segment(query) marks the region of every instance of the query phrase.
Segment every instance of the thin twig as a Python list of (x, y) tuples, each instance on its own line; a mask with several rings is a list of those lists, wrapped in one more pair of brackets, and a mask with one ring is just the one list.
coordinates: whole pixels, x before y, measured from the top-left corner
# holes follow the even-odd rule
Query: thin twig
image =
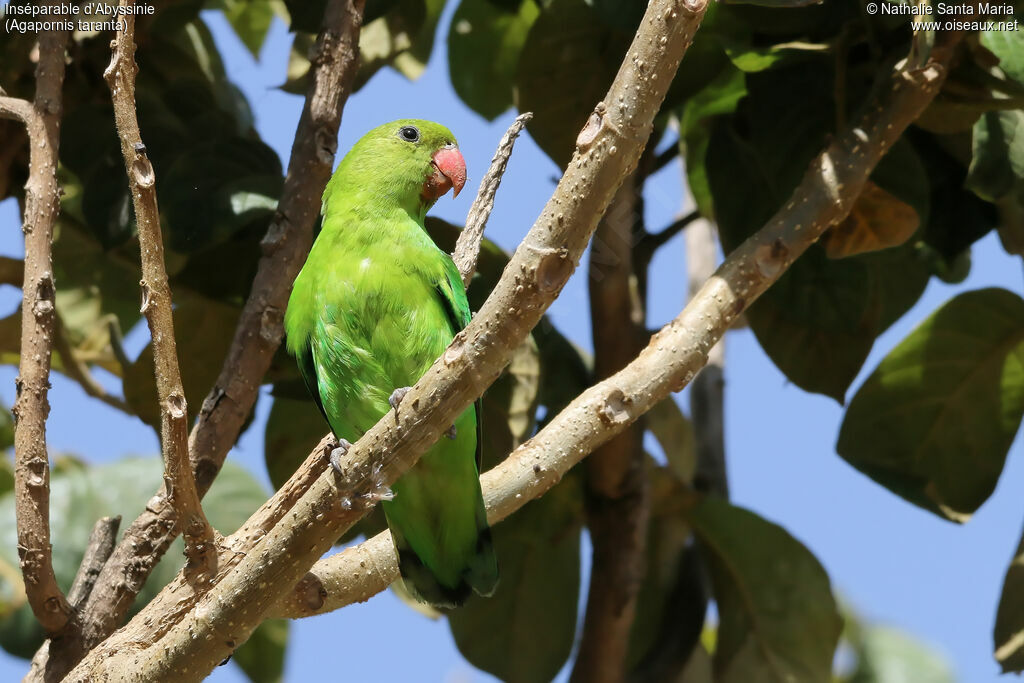
[(459, 235), (452, 257), (462, 276), (464, 286), (468, 288), (476, 268), (477, 260), (486, 224), (493, 207), (495, 196), (514, 146), (515, 140), (526, 125), (533, 117), (532, 112), (524, 112), (518, 116), (503, 136), (495, 152), (488, 170), (481, 181), (477, 195), (467, 216), (466, 225)]
[[(114, 113), (136, 218), (141, 255), (142, 312), (146, 318), (151, 333), (157, 389), (161, 418), (161, 445), (164, 463), (164, 480), (169, 500), (182, 526), (188, 570), (200, 580), (210, 574), (216, 555), (211, 548), (216, 534), (203, 512), (189, 460), (187, 404), (181, 379), (174, 331), (172, 301), (164, 260), (163, 243), (155, 184), (155, 173), (142, 141), (136, 114), (134, 15), (129, 12), (124, 14), (114, 42), (112, 60), (103, 74), (112, 92)], [(120, 0), (120, 9), (131, 8), (135, 0)]]
[[(332, 169), (341, 115), (358, 66), (358, 39), (365, 0), (329, 0), (312, 61), (313, 71), (296, 134), (281, 199), (263, 243), (263, 252), (251, 291), (236, 328), (235, 336), (217, 382), (204, 401), (188, 441), (199, 493), (207, 491), (253, 407), (261, 381), (283, 335), (282, 316), (291, 286), (312, 242), (312, 226), (319, 212), (321, 196)], [(179, 532), (174, 512), (162, 490), (125, 531), (87, 602), (83, 619), (83, 635), (80, 643), (63, 643), (60, 668), (67, 673), (86, 652), (111, 634), (121, 623), (151, 572)]]
[(77, 609), (86, 599), (94, 586), (102, 568), (113, 551), (121, 519), (121, 515), (110, 517), (104, 517), (97, 520), (90, 535), (83, 558), (68, 594), (68, 599), (72, 606)]
[(65, 374), (79, 384), (86, 394), (100, 401), (129, 415), (137, 414), (124, 399), (110, 394), (98, 383), (92, 375), (87, 364), (79, 358), (70, 342), (65, 325), (58, 312), (55, 318), (55, 329), (54, 346), (62, 361), (62, 369)]
[(30, 142), (29, 178), (25, 188), (26, 193), (24, 218), (25, 252), (19, 373), (16, 383), (17, 397), (12, 412), (15, 419), (15, 497), (19, 556), (28, 600), (36, 617), (49, 635), (61, 633), (70, 620), (71, 608), (57, 584), (52, 565), (49, 523), (49, 466), (46, 442), (46, 421), (49, 411), (48, 394), (55, 315), (55, 295), (52, 258), (53, 227), (59, 212), (60, 189), (56, 178), (65, 66), (64, 62), (67, 31), (40, 32), (35, 96), (32, 104), (0, 97), (0, 107), (4, 116), (17, 118), (25, 124)]
[[(355, 444), (340, 463), (341, 472), (324, 472), (270, 531), (245, 552), (222, 555), (220, 578), (210, 591), (192, 596), (180, 575), (123, 628), (91, 652), (70, 676), (70, 680), (93, 680), (107, 672), (129, 669), (141, 678), (194, 680), (213, 668), (262, 621), (264, 613), (302, 578), (308, 568), (366, 509), (361, 501), (405, 472), (496, 377), (570, 277), (612, 195), (637, 162), (669, 83), (707, 8), (704, 1), (652, 0), (626, 58), (604, 100), (598, 104), (577, 139), (576, 163), (570, 163), (553, 196), (503, 272), (503, 276), (476, 317), (408, 393), (399, 412), (386, 415)], [(623, 409), (611, 400), (599, 413), (615, 424)], [(530, 468), (532, 478), (547, 479), (545, 470)], [(339, 495), (350, 502), (340, 506)]]
[[(817, 159), (790, 199), (761, 230), (737, 248), (695, 294), (680, 315), (654, 335), (645, 350), (622, 371), (585, 391), (535, 435), (481, 479), (490, 524), (500, 522), (531, 500), (543, 494), (586, 455), (672, 392), (681, 391), (706, 361), (706, 355), (743, 311), (762, 293), (827, 229), (846, 215), (878, 160), (927, 106), (941, 86), (955, 40), (934, 51), (927, 67), (913, 73), (895, 69), (880, 99), (869, 103), (859, 123), (843, 131)], [(386, 588), (399, 574), (389, 530), (314, 564), (298, 592), (285, 595), (270, 616), (298, 618), (332, 611), (353, 603), (364, 601)]]

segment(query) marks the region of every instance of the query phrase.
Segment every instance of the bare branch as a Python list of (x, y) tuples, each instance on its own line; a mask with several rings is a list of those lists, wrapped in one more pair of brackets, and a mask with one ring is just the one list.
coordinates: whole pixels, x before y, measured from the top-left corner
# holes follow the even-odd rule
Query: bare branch
[(94, 586), (102, 568), (112, 553), (115, 545), (117, 533), (121, 522), (121, 515), (110, 517), (104, 517), (97, 520), (90, 535), (82, 561), (68, 594), (69, 601), (73, 607), (78, 608), (86, 599)]
[[(350, 449), (342, 464), (343, 475), (328, 470), (251, 549), (222, 558), (220, 579), (213, 589), (199, 596), (190, 595), (180, 576), (126, 626), (93, 650), (71, 675), (71, 680), (93, 680), (107, 672), (130, 670), (144, 678), (194, 679), (205, 674), (251, 634), (267, 610), (302, 578), (309, 567), (366, 510), (361, 502), (380, 485), (393, 482), (436, 440), (451, 423), (499, 375), (508, 358), (535, 325), (567, 281), (618, 185), (635, 167), (668, 86), (707, 6), (700, 0), (689, 4), (676, 0), (653, 0), (608, 95), (595, 109), (577, 140), (576, 162), (570, 164), (555, 193), (506, 268), (501, 280), (479, 313), (405, 398), (400, 411), (386, 416)], [(545, 471), (529, 469), (532, 477), (544, 479)], [(339, 495), (349, 500), (348, 506), (339, 505)]]
[(0, 98), (0, 109), (4, 116), (17, 118), (25, 124), (30, 142), (29, 178), (27, 183), (24, 221), (25, 249), (19, 377), (16, 381), (17, 398), (12, 411), (15, 418), (15, 497), (19, 556), (28, 600), (36, 617), (48, 634), (60, 634), (68, 623), (71, 608), (57, 584), (52, 565), (49, 523), (49, 466), (46, 442), (46, 421), (49, 411), (48, 394), (55, 315), (55, 293), (51, 250), (54, 224), (59, 212), (60, 189), (56, 178), (67, 32), (45, 31), (39, 35), (39, 59), (36, 71), (36, 93), (32, 104), (9, 98)]
[[(554, 486), (572, 466), (671, 393), (682, 390), (707, 361), (707, 355), (728, 328), (828, 227), (844, 219), (878, 160), (940, 90), (953, 44), (934, 50), (928, 66), (916, 72), (895, 69), (880, 99), (870, 103), (858, 124), (843, 131), (819, 156), (790, 199), (761, 230), (737, 248), (695, 294), (680, 315), (654, 335), (645, 350), (624, 369), (581, 394), (538, 433), (481, 478), (489, 522), (494, 525)], [(369, 540), (317, 562), (297, 589), (276, 605), (271, 616), (303, 617), (330, 611), (365, 600), (384, 589), (399, 576), (390, 534), (387, 530)]]
[[(724, 440), (724, 341), (720, 341), (709, 351), (707, 363), (694, 379), (690, 394), (691, 412), (694, 427), (697, 455), (697, 465), (695, 483), (697, 490), (713, 492), (724, 497), (728, 497), (728, 486)], [(687, 270), (690, 296), (696, 296), (704, 282), (714, 273), (717, 258), (714, 226), (706, 219), (701, 218), (693, 223), (687, 231), (686, 238)]]
[[(579, 652), (572, 673), (572, 681), (618, 681), (622, 679), (637, 595), (645, 572), (645, 554), (648, 512), (647, 477), (644, 467), (643, 424), (633, 424), (596, 449), (587, 462), (587, 522), (593, 546), (592, 571)], [(593, 322), (595, 376), (602, 380), (619, 371), (641, 351), (645, 342), (643, 303), (631, 295), (636, 275), (633, 270), (633, 247), (642, 228), (640, 197), (643, 190), (635, 173), (624, 182), (596, 231), (590, 262), (589, 283), (591, 318)]]
[[(311, 245), (313, 223), (319, 211), (321, 195), (331, 172), (341, 114), (357, 68), (357, 47), (364, 0), (329, 0), (325, 13), (324, 25), (312, 58), (313, 72), (299, 123), (280, 202), (263, 243), (264, 249), (250, 295), (240, 317), (233, 342), (217, 382), (205, 400), (189, 439), (193, 468), (200, 495), (208, 489), (255, 402), (261, 380), (282, 337), (282, 315), (292, 283)], [(89, 598), (83, 618), (83, 642), (65, 656), (67, 672), (84, 654), (119, 626), (146, 579), (179, 531), (174, 512), (162, 490), (126, 531)]]
[(530, 112), (525, 112), (518, 116), (503, 136), (493, 157), (489, 168), (482, 180), (476, 197), (467, 216), (466, 225), (459, 235), (452, 257), (462, 276), (464, 286), (468, 288), (473, 277), (486, 223), (493, 208), (495, 196), (514, 146), (515, 140), (534, 115)]
[[(161, 418), (161, 444), (164, 463), (164, 488), (182, 526), (187, 560), (186, 571), (201, 579), (210, 573), (217, 554), (211, 551), (215, 533), (203, 512), (189, 460), (187, 404), (181, 379), (174, 331), (172, 301), (165, 265), (154, 171), (143, 144), (136, 116), (134, 14), (125, 13), (114, 41), (112, 59), (104, 74), (112, 93), (114, 113), (136, 218), (141, 255), (142, 312), (146, 318), (151, 333), (157, 389)], [(135, 0), (119, 0), (122, 9), (132, 6)]]

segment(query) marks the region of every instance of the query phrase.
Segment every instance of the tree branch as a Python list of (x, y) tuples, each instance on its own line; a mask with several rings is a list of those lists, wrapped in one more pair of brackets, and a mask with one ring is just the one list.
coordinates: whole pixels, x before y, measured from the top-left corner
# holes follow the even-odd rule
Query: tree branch
[[(240, 318), (233, 342), (217, 382), (205, 400), (189, 439), (193, 468), (200, 496), (207, 491), (257, 397), (259, 384), (283, 335), (282, 316), (292, 282), (311, 245), (313, 223), (319, 211), (321, 195), (331, 172), (341, 114), (357, 68), (357, 47), (364, 0), (329, 0), (312, 61), (313, 73), (296, 133), (281, 199), (262, 246), (264, 250), (250, 294)], [(89, 598), (83, 617), (83, 640), (64, 656), (67, 672), (88, 651), (118, 627), (154, 567), (179, 532), (174, 512), (162, 490), (126, 531)]]
[[(697, 460), (695, 487), (701, 491), (712, 492), (723, 497), (728, 497), (728, 484), (725, 455), (724, 434), (724, 341), (720, 341), (709, 350), (707, 363), (694, 379), (690, 395), (691, 410), (696, 444)], [(691, 225), (686, 234), (687, 271), (690, 297), (696, 296), (704, 282), (714, 273), (717, 258), (714, 226), (707, 219), (701, 218)]]
[[(164, 465), (164, 488), (170, 505), (183, 526), (187, 572), (200, 579), (211, 573), (211, 562), (217, 558), (215, 552), (211, 552), (215, 533), (203, 512), (189, 460), (187, 404), (181, 379), (174, 331), (172, 301), (164, 260), (163, 242), (155, 185), (155, 173), (142, 141), (136, 115), (134, 13), (124, 14), (112, 46), (112, 59), (104, 74), (112, 93), (114, 113), (136, 218), (141, 255), (142, 312), (145, 316), (151, 333), (157, 389), (161, 418), (161, 443)], [(133, 6), (135, 0), (119, 0), (121, 9)]]
[(101, 570), (113, 551), (121, 519), (120, 515), (100, 518), (95, 524), (89, 538), (83, 558), (68, 594), (68, 599), (72, 606), (76, 608), (83, 604), (94, 586)]
[[(847, 127), (819, 156), (787, 202), (762, 229), (737, 248), (695, 294), (680, 315), (654, 335), (646, 348), (626, 368), (582, 393), (539, 432), (481, 478), (489, 522), (494, 525), (551, 488), (571, 467), (673, 391), (681, 391), (707, 361), (707, 355), (742, 312), (787, 270), (788, 266), (831, 226), (845, 218), (862, 187), (883, 154), (924, 109), (940, 89), (953, 45), (949, 43), (935, 50), (926, 68), (913, 72), (895, 69), (878, 99), (869, 102), (856, 126)], [(366, 600), (387, 587), (399, 575), (390, 532), (385, 532), (316, 563), (303, 581), (274, 608), (272, 616), (298, 618), (323, 613)]]
[(491, 165), (481, 181), (477, 195), (469, 211), (464, 229), (459, 234), (452, 257), (462, 277), (464, 286), (468, 288), (473, 277), (486, 223), (493, 208), (495, 196), (514, 146), (515, 140), (534, 114), (526, 112), (519, 115), (503, 136), (492, 158)]
[[(645, 572), (645, 554), (648, 512), (647, 476), (644, 467), (643, 424), (633, 424), (600, 446), (587, 461), (587, 522), (593, 546), (592, 571), (580, 647), (572, 675), (572, 681), (620, 681), (623, 677), (630, 630), (634, 618), (636, 598)], [(635, 173), (623, 184), (596, 232), (590, 258), (589, 286), (596, 378), (604, 379), (619, 371), (641, 351), (645, 341), (643, 305), (633, 298), (633, 245), (638, 242), (638, 199), (643, 190)]]
[(0, 99), (0, 109), (4, 116), (17, 118), (25, 124), (30, 142), (29, 178), (27, 183), (23, 229), (25, 236), (25, 253), (19, 374), (16, 384), (17, 396), (12, 412), (15, 419), (15, 499), (20, 565), (24, 577), (26, 594), (34, 614), (48, 634), (59, 634), (68, 624), (71, 608), (57, 584), (53, 569), (49, 524), (49, 466), (46, 442), (46, 421), (49, 411), (48, 394), (55, 312), (55, 295), (51, 246), (54, 226), (59, 210), (60, 189), (56, 178), (67, 32), (45, 31), (39, 34), (39, 59), (36, 71), (36, 90), (33, 104), (5, 97)]
[[(404, 398), (400, 412), (387, 414), (351, 448), (341, 464), (342, 474), (326, 471), (257, 544), (241, 556), (222, 557), (220, 579), (214, 588), (200, 596), (190, 595), (180, 576), (122, 630), (91, 652), (69, 677), (73, 680), (104, 678), (105, 672), (130, 671), (141, 677), (192, 680), (205, 674), (251, 634), (269, 608), (294, 587), (317, 558), (365, 512), (367, 496), (400, 476), (498, 375), (513, 350), (522, 342), (567, 281), (615, 190), (637, 162), (667, 88), (707, 6), (703, 1), (651, 0), (635, 40), (605, 100), (598, 104), (577, 140), (576, 162), (570, 164), (551, 200), (504, 271), (503, 277), (477, 316)], [(614, 401), (603, 411), (612, 421), (621, 411)], [(530, 477), (544, 479), (544, 469), (530, 469)]]

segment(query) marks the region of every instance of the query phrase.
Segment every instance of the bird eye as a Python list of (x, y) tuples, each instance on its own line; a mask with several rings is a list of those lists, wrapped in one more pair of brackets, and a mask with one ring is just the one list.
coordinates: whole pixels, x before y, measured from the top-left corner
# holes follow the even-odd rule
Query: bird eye
[(405, 126), (400, 128), (397, 135), (402, 139), (408, 142), (415, 143), (419, 141), (420, 137), (420, 132), (415, 126)]

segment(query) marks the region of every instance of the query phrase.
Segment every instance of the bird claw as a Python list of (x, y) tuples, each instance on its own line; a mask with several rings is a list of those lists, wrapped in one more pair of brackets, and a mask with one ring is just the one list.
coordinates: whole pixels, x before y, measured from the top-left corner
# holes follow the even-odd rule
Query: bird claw
[(401, 403), (412, 387), (399, 387), (393, 391), (388, 400), (389, 405), (397, 412), (398, 409)]
[(333, 470), (341, 477), (344, 473), (341, 466), (341, 459), (346, 456), (352, 444), (344, 439), (338, 439), (336, 447), (330, 450), (329, 456), (329, 462)]
[(368, 493), (364, 494), (365, 499), (373, 503), (376, 503), (382, 501), (390, 501), (394, 499), (395, 495), (391, 488), (383, 484), (379, 484), (376, 488)]
[(457, 436), (457, 431), (456, 427), (453, 423), (445, 432), (445, 436), (451, 440), (455, 440)]

